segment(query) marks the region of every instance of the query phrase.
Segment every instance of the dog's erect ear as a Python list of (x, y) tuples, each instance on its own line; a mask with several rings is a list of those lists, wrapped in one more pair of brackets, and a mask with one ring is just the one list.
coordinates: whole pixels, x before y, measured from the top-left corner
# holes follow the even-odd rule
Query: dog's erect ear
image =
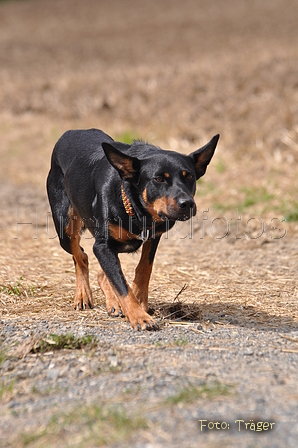
[[(116, 147), (109, 143), (103, 141), (102, 147), (108, 160), (113, 167), (118, 171), (122, 179), (135, 183), (138, 181), (139, 170), (140, 166), (140, 162), (137, 158), (129, 156), (119, 151)], [(129, 145), (125, 145), (126, 147)]]
[(206, 171), (207, 167), (210, 162), (213, 155), (219, 139), (219, 134), (217, 134), (206, 145), (199, 149), (189, 155), (192, 159), (195, 165), (196, 173), (196, 179), (198, 179), (204, 175)]

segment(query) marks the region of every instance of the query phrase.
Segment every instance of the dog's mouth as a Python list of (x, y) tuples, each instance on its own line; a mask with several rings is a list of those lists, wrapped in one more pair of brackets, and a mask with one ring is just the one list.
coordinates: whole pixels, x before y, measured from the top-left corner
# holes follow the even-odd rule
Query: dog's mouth
[(165, 214), (162, 212), (158, 212), (158, 218), (159, 216), (160, 220), (165, 221), (169, 220), (169, 217)]
[(195, 205), (192, 207), (188, 208), (188, 210), (181, 210), (173, 209), (167, 210), (167, 213), (166, 213), (162, 211), (158, 212), (158, 214), (159, 218), (163, 221), (186, 221), (192, 218), (196, 213), (196, 207)]
[(160, 198), (154, 202), (147, 205), (147, 210), (153, 217), (157, 221), (164, 222), (169, 221), (173, 222), (178, 221), (186, 221), (192, 218), (196, 213), (196, 204), (192, 198), (185, 198), (181, 199)]

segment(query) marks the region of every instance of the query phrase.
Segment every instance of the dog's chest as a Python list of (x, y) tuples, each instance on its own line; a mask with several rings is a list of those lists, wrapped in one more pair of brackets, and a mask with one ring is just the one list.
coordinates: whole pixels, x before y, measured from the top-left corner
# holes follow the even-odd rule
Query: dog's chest
[(142, 244), (142, 241), (140, 240), (130, 240), (132, 241), (120, 242), (116, 241), (118, 252), (123, 253), (129, 253), (134, 252), (138, 250)]

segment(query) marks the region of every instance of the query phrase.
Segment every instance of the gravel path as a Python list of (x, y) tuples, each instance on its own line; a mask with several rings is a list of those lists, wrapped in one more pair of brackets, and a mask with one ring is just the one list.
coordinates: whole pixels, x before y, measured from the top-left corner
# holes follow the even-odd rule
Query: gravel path
[[(40, 434), (33, 446), (41, 446), (44, 439), (51, 446), (96, 446), (98, 439), (95, 430), (90, 430), (82, 414), (81, 423), (71, 422), (65, 427), (65, 422), (58, 424), (43, 435), (41, 429), (46, 427), (53, 415), (69, 415), (76, 411), (79, 416), (85, 406), (112, 405), (119, 410), (124, 408), (130, 417), (142, 416), (145, 420), (145, 428), (132, 430), (126, 443), (126, 437), (110, 446), (190, 446), (257, 446), (276, 447), (287, 446), (296, 447), (298, 435), (297, 383), (298, 379), (297, 350), (298, 330), (288, 332), (255, 330), (229, 325), (204, 324), (184, 326), (167, 325), (156, 333), (138, 333), (130, 329), (129, 324), (113, 322), (105, 329), (83, 326), (41, 322), (29, 325), (21, 319), (13, 323), (3, 321), (2, 336), (6, 342), (16, 338), (30, 340), (30, 334), (43, 333), (63, 333), (67, 330), (77, 336), (96, 335), (97, 345), (91, 349), (51, 351), (43, 354), (29, 354), (24, 359), (10, 358), (3, 362), (1, 368), (2, 384), (13, 384), (12, 391), (4, 393), (1, 402), (1, 416), (0, 429), (2, 446), (23, 446), (26, 434)], [(262, 431), (252, 431), (253, 426), (246, 429), (245, 423), (269, 422), (271, 426)], [(220, 423), (225, 429), (218, 429), (209, 422)], [(85, 445), (79, 445), (85, 436), (87, 441)], [(112, 432), (110, 441), (116, 436)]]

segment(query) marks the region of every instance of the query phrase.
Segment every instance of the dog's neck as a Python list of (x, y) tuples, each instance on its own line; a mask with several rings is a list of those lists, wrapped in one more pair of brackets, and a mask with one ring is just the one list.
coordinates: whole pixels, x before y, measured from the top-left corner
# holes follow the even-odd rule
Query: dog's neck
[(126, 213), (133, 221), (139, 228), (143, 228), (144, 224), (144, 218), (147, 223), (146, 227), (151, 229), (152, 225), (152, 217), (146, 213), (141, 203), (139, 203), (136, 201), (132, 191), (130, 185), (126, 185), (123, 181), (121, 184), (121, 192), (122, 200)]
[(121, 185), (121, 190), (122, 200), (125, 210), (128, 215), (134, 217), (132, 216), (136, 216), (135, 215), (132, 204), (131, 203), (128, 197), (125, 192), (123, 184), (123, 181)]

